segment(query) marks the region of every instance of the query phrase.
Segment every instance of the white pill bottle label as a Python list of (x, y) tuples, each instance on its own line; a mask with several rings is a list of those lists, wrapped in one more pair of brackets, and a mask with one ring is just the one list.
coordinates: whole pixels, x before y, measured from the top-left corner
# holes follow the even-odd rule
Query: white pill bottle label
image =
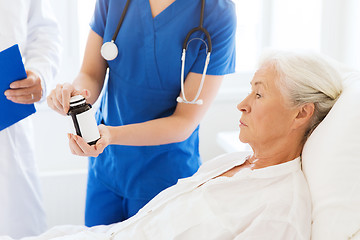
[(87, 143), (91, 143), (94, 142), (100, 138), (100, 136), (92, 107), (91, 109), (82, 113), (76, 115), (75, 117), (82, 137)]
[(90, 104), (87, 104), (85, 99), (82, 95), (77, 95), (70, 98), (70, 108), (68, 113), (72, 118), (76, 134), (82, 137), (88, 144), (92, 145), (96, 144), (97, 141), (100, 137), (99, 131), (97, 125), (95, 118), (93, 109), (92, 109)]

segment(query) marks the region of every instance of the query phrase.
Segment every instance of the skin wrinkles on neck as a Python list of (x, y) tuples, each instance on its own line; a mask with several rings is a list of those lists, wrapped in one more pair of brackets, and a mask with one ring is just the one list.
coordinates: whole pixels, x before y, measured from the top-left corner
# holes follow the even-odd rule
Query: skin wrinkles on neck
[(258, 169), (287, 162), (292, 160), (300, 156), (303, 146), (303, 145), (299, 139), (301, 139), (301, 136), (296, 136), (297, 134), (294, 135), (290, 134), (290, 136), (283, 139), (286, 141), (281, 141), (276, 143), (272, 143), (270, 147), (264, 146), (261, 149), (257, 146), (251, 146), (253, 150), (253, 156), (248, 160), (253, 161), (257, 159), (256, 163), (253, 165), (252, 169)]
[(295, 151), (290, 153), (288, 152), (283, 152), (271, 155), (267, 155), (259, 154), (254, 153), (252, 157), (248, 160), (250, 163), (254, 162), (252, 165), (251, 169), (258, 169), (267, 167), (284, 163), (292, 160), (300, 156), (301, 151)]

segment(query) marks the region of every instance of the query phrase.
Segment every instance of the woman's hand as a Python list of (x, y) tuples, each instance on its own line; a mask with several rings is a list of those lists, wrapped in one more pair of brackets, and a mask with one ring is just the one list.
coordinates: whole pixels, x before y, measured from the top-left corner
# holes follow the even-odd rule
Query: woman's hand
[(110, 134), (109, 127), (108, 127), (104, 125), (99, 125), (98, 127), (100, 134), (100, 138), (95, 145), (91, 145), (87, 144), (83, 138), (79, 136), (72, 134), (69, 133), (68, 136), (69, 140), (69, 144), (72, 154), (82, 156), (87, 156), (96, 157), (103, 152), (103, 151), (110, 143), (110, 139), (111, 135)]
[(68, 112), (70, 107), (70, 97), (77, 95), (81, 95), (85, 97), (85, 99), (89, 98), (90, 97), (90, 93), (87, 89), (81, 90), (77, 90), (72, 84), (67, 83), (63, 84), (58, 84), (55, 89), (53, 89), (47, 99), (48, 106), (57, 112), (65, 116)]

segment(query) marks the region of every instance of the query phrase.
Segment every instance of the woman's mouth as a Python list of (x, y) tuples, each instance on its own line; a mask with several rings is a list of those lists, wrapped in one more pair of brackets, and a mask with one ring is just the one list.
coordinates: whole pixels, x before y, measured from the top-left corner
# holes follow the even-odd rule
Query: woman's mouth
[(239, 126), (242, 127), (247, 127), (247, 125), (243, 122), (241, 120), (238, 122), (240, 122)]

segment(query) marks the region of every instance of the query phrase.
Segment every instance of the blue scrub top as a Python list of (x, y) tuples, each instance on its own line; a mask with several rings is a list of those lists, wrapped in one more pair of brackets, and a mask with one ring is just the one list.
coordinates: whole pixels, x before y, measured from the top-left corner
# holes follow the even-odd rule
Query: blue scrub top
[[(176, 99), (180, 92), (181, 54), (183, 41), (189, 30), (199, 25), (201, 1), (189, 0), (177, 0), (153, 19), (152, 15), (149, 0), (132, 0), (121, 28), (115, 42), (119, 49), (119, 53), (116, 59), (108, 62), (109, 68), (109, 78), (97, 115), (98, 122), (111, 126), (118, 126), (135, 123), (139, 123), (172, 115), (177, 104)], [(139, 199), (150, 199), (164, 189), (176, 183), (179, 178), (189, 177), (195, 173), (201, 163), (199, 152), (199, 126), (190, 137), (182, 142), (155, 146), (130, 146), (110, 145), (96, 158), (90, 158), (90, 171), (94, 171), (97, 178), (110, 189), (123, 197)], [(207, 75), (222, 75), (234, 72), (235, 62), (235, 40), (236, 18), (234, 4), (229, 0), (207, 0), (205, 7), (204, 26), (210, 34), (212, 39), (213, 49)], [(126, 0), (97, 0), (94, 16), (90, 24), (93, 31), (103, 38), (105, 42), (110, 41), (115, 31), (126, 2)], [(204, 44), (200, 41), (192, 41), (187, 52), (185, 75), (191, 72), (202, 73), (206, 55)], [(195, 33), (192, 38), (199, 37), (205, 40), (205, 36), (201, 33)]]

